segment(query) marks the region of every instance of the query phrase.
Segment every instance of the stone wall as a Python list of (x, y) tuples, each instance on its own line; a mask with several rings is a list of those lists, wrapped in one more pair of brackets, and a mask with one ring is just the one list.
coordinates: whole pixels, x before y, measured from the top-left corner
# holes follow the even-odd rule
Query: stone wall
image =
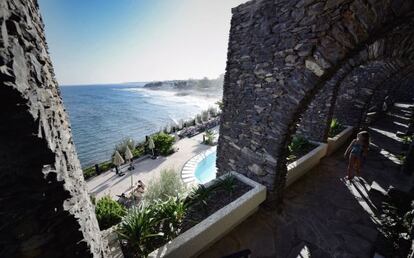
[[(327, 127), (334, 113), (336, 98), (343, 86), (342, 82), (356, 69), (362, 65), (389, 59), (388, 64), (396, 59), (413, 60), (412, 33), (413, 29), (412, 20), (413, 3), (409, 1), (339, 1), (295, 0), (285, 1), (255, 0), (234, 8), (229, 42), (223, 101), (224, 108), (220, 130), (217, 165), (220, 173), (234, 170), (266, 185), (269, 191), (270, 199), (280, 199), (285, 185), (287, 146), (299, 125), (299, 132), (313, 139), (326, 140)], [(376, 81), (385, 80), (378, 65), (375, 73)], [(368, 92), (362, 96), (364, 100), (369, 101), (372, 95)], [(369, 70), (362, 71), (360, 76), (365, 76)], [(354, 88), (360, 86), (352, 82)], [(370, 105), (364, 102), (364, 108)]]
[(106, 246), (102, 240), (92, 204), (91, 204), (73, 142), (67, 115), (62, 104), (59, 90), (48, 53), (44, 29), (37, 2), (33, 0), (2, 0), (0, 4), (0, 74), (1, 78), (0, 97), (0, 173), (0, 257), (103, 257)]

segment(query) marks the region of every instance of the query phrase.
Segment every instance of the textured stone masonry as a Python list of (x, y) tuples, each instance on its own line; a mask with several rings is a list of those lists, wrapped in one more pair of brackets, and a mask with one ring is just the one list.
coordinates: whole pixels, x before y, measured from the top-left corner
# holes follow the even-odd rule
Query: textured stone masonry
[(413, 1), (407, 1), (293, 0), (289, 1), (254, 0), (234, 8), (230, 34), (223, 100), (224, 108), (220, 130), (217, 165), (220, 173), (234, 170), (266, 185), (269, 192), (269, 201), (281, 198), (285, 182), (287, 147), (295, 131), (313, 140), (326, 141), (329, 123), (333, 117), (341, 115), (344, 122), (358, 127), (363, 121), (368, 110), (382, 103), (387, 95), (375, 92), (391, 92), (395, 81), (401, 78), (399, 71), (405, 69), (413, 60)]
[(44, 27), (39, 11), (39, 7), (36, 0), (1, 0), (0, 5), (0, 112), (1, 116), (0, 131), (0, 257), (105, 257), (106, 244), (102, 240), (92, 204), (89, 198), (81, 169), (73, 143), (70, 125), (64, 109), (48, 52), (44, 31)]

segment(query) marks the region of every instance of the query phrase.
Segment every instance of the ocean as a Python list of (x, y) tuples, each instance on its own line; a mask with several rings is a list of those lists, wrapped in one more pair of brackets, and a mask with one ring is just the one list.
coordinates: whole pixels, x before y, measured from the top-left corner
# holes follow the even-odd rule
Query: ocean
[(168, 124), (176, 123), (181, 119), (187, 119), (192, 118), (202, 111), (214, 105), (218, 98), (189, 95), (185, 96), (179, 96), (173, 91), (161, 91), (145, 89), (140, 86), (133, 86), (125, 84), (107, 85), (65, 86), (60, 87), (65, 108), (69, 115), (75, 145), (82, 167), (90, 166), (110, 159), (116, 144), (126, 137), (130, 137), (137, 141), (145, 140), (145, 136), (156, 132)]

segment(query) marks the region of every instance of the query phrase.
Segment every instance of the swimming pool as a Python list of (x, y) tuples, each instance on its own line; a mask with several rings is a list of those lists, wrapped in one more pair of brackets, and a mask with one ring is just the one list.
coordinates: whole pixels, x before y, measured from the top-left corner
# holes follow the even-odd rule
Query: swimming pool
[(217, 170), (216, 165), (216, 147), (214, 147), (197, 155), (192, 158), (188, 161), (187, 161), (182, 170), (181, 176), (183, 181), (187, 184), (203, 184), (208, 182), (216, 178), (216, 174)]
[(202, 184), (206, 183), (216, 178), (216, 170), (217, 172), (216, 163), (216, 151), (209, 154), (202, 160), (198, 163), (195, 170), (194, 175), (196, 179), (197, 183)]

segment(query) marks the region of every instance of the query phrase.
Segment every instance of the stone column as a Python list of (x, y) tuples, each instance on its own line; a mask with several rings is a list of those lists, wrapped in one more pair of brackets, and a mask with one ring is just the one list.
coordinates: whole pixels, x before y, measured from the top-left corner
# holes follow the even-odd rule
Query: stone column
[(37, 2), (33, 0), (2, 0), (0, 4), (0, 50), (0, 74), (1, 78), (0, 93), (0, 167), (0, 257), (105, 257), (106, 245), (102, 239), (101, 235), (73, 143), (71, 131), (67, 116), (62, 103), (58, 86), (54, 76), (53, 68), (48, 54), (43, 25)]

